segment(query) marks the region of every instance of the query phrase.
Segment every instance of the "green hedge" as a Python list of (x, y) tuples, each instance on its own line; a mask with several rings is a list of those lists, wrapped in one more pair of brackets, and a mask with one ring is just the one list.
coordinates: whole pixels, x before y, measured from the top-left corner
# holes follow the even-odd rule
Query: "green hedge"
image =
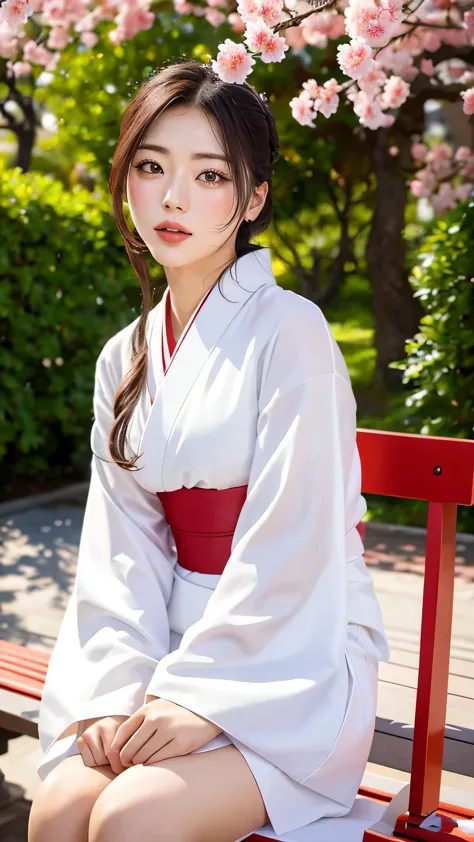
[(474, 202), (469, 200), (436, 222), (421, 248), (411, 275), (411, 283), (425, 310), (418, 333), (406, 344), (407, 358), (391, 365), (404, 371), (403, 381), (414, 389), (406, 398), (404, 412), (406, 428), (424, 434), (469, 438), (473, 437), (474, 425)]
[(20, 169), (6, 169), (0, 160), (0, 218), (2, 235), (0, 243), (0, 457), (4, 482), (1, 496), (8, 497), (8, 486), (21, 478), (26, 494), (29, 482), (35, 487), (87, 475), (90, 460), (89, 437), (92, 415), (92, 392), (95, 360), (107, 339), (137, 316), (134, 309), (141, 306), (139, 283), (128, 261), (122, 240), (110, 211), (110, 197), (98, 190), (92, 193), (81, 186), (68, 190), (54, 177), (37, 173), (22, 173)]

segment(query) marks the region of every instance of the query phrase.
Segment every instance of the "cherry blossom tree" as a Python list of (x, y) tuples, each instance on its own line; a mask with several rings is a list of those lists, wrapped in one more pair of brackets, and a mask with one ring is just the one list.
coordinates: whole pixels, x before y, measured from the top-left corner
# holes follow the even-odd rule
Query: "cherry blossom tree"
[[(288, 103), (295, 121), (315, 132), (349, 108), (358, 122), (356, 130), (366, 147), (375, 177), (376, 198), (367, 250), (367, 261), (373, 290), (379, 379), (387, 383), (389, 361), (403, 357), (405, 340), (415, 332), (421, 312), (408, 283), (403, 235), (408, 184), (414, 197), (429, 202), (437, 215), (470, 196), (474, 183), (474, 151), (466, 145), (455, 150), (449, 143), (425, 144), (425, 104), (429, 99), (447, 103), (459, 102), (471, 126), (474, 113), (474, 0), (241, 0), (172, 0), (176, 13), (205, 18), (213, 28), (228, 22), (236, 36), (221, 43), (211, 65), (223, 80), (239, 84), (250, 78), (257, 61), (269, 65), (282, 62), (289, 51), (303, 56), (312, 50), (326, 52), (325, 75), (319, 79), (307, 78)], [(84, 49), (92, 49), (98, 41), (97, 29), (103, 20), (114, 22), (107, 36), (115, 47), (154, 26), (160, 6), (152, 0), (28, 0), (0, 0), (0, 54), (5, 60), (10, 93), (15, 92), (15, 80), (27, 77), (35, 64), (53, 73), (66, 46), (77, 39)], [(0, 102), (0, 111), (6, 116), (5, 106)]]

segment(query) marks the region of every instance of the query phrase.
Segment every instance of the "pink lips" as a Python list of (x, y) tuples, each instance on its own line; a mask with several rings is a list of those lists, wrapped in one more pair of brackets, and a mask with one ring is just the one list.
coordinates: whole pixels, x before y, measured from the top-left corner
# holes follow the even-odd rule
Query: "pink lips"
[(179, 243), (183, 241), (188, 238), (192, 234), (181, 232), (182, 231), (175, 232), (159, 229), (155, 229), (157, 234), (162, 241), (170, 244), (175, 243)]

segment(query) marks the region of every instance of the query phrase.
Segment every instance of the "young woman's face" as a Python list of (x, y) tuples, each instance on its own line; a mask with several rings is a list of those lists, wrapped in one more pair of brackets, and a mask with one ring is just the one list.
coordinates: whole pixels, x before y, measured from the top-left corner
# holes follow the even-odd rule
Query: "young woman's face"
[[(165, 266), (176, 267), (207, 258), (219, 250), (227, 240), (226, 248), (235, 246), (236, 231), (228, 238), (237, 221), (233, 221), (232, 226), (222, 230), (222, 226), (229, 223), (233, 211), (234, 185), (229, 164), (219, 156), (225, 156), (218, 138), (217, 125), (213, 119), (214, 131), (205, 112), (199, 107), (176, 105), (168, 108), (151, 126), (144, 141), (132, 159), (127, 182), (127, 196), (131, 214), (135, 227), (157, 262)], [(192, 234), (179, 242), (168, 243), (162, 240), (154, 228), (167, 221), (179, 223)]]

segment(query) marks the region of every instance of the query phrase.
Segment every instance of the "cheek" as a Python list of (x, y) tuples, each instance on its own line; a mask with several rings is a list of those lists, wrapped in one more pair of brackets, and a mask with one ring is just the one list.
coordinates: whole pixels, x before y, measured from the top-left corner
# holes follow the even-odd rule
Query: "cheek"
[(144, 181), (140, 181), (132, 177), (128, 179), (127, 190), (128, 202), (132, 212), (139, 216), (142, 209), (149, 197), (147, 195), (149, 191), (147, 191), (148, 184)]
[(221, 224), (230, 218), (233, 208), (233, 190), (230, 186), (223, 189), (209, 189), (209, 193), (213, 193), (210, 197), (206, 197), (207, 212), (212, 216), (213, 220)]

